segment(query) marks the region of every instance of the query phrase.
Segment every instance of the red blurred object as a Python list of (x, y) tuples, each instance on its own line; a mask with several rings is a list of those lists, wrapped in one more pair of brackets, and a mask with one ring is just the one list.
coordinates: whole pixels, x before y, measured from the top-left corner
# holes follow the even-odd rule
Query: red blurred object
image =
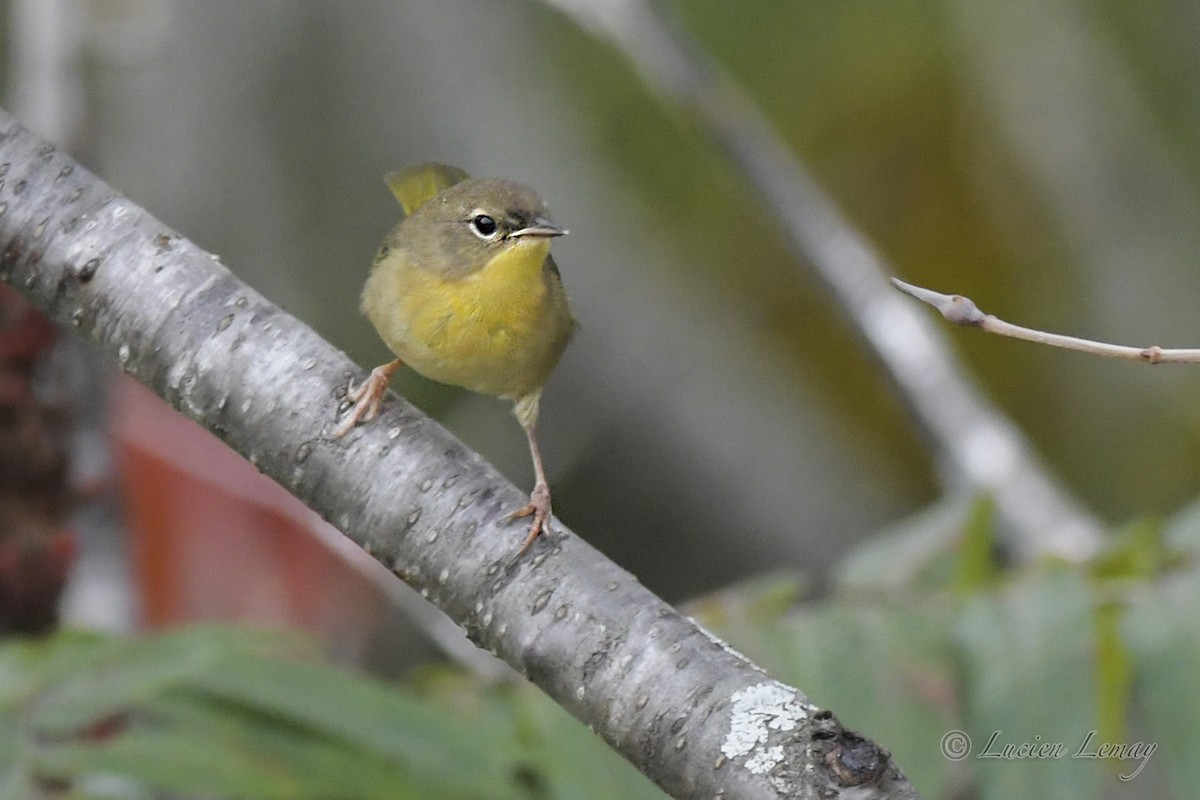
[[(387, 604), (377, 586), (338, 552), (339, 545), (354, 551), (347, 555), (367, 558), (315, 514), (211, 434), (170, 408), (163, 400), (124, 375), (115, 385), (112, 398), (114, 442), (132, 540), (133, 566), (145, 625), (156, 627), (199, 620), (247, 621), (277, 625), (298, 625), (314, 632), (342, 655), (365, 642)], [(383, 569), (372, 562), (364, 568)]]
[(0, 537), (0, 633), (40, 634), (55, 629), (58, 621), (58, 600), (77, 556), (77, 541), (74, 533), (66, 529), (49, 532), (36, 528), (36, 519), (21, 530), (21, 535)]
[(57, 626), (59, 598), (76, 556), (77, 546), (74, 534), (64, 525), (75, 498), (68, 482), (68, 438), (71, 415), (60, 394), (57, 402), (38, 398), (34, 383), (38, 367), (58, 340), (58, 328), (11, 288), (0, 284), (0, 633), (42, 634)]
[(0, 285), (0, 363), (6, 371), (19, 370), (31, 364), (57, 340), (59, 332), (55, 324), (32, 306), (16, 291), (5, 285)]
[[(119, 469), (138, 603), (145, 626), (156, 627), (202, 620), (238, 621), (308, 628), (341, 655), (354, 654), (367, 641), (390, 604), (368, 570), (383, 570), (306, 507), (214, 437), (127, 376), (114, 380), (110, 402), (114, 457)], [(68, 475), (72, 410), (68, 404), (82, 402), (69, 391), (38, 391), (35, 379), (38, 365), (59, 339), (60, 330), (12, 289), (0, 284), (0, 633), (42, 633), (56, 628), (58, 600), (76, 557), (77, 540), (64, 523), (76, 499)]]

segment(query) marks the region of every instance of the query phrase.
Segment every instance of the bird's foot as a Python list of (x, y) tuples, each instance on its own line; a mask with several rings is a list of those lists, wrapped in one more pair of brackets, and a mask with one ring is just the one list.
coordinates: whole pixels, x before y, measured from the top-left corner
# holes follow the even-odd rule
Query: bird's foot
[(506, 518), (507, 522), (526, 517), (532, 517), (528, 535), (521, 547), (517, 552), (516, 557), (523, 555), (530, 547), (539, 535), (549, 533), (549, 521), (551, 514), (551, 496), (549, 488), (545, 482), (539, 482), (532, 491), (527, 505), (513, 512)]
[(342, 438), (360, 422), (367, 422), (375, 418), (379, 413), (384, 395), (394, 368), (389, 369), (390, 365), (383, 365), (372, 370), (367, 379), (357, 387), (351, 382), (347, 390), (347, 399), (354, 403), (346, 417), (333, 432), (332, 439)]

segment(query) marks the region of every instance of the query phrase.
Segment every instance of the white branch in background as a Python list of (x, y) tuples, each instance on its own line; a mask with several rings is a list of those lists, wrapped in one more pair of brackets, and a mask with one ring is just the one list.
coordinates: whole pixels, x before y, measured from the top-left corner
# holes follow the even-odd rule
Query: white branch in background
[(1156, 346), (1138, 347), (1112, 344), (1081, 338), (1047, 332), (1007, 322), (993, 315), (982, 312), (972, 300), (962, 295), (950, 295), (919, 287), (892, 277), (892, 284), (901, 291), (935, 308), (949, 321), (961, 326), (976, 327), (990, 333), (1045, 345), (1078, 351), (1101, 356), (1152, 364), (1169, 363), (1200, 363), (1200, 349), (1167, 349)]
[(553, 535), (537, 541), (524, 557), (514, 558), (526, 528), (505, 518), (526, 496), (483, 460), (405, 401), (391, 393), (381, 417), (339, 441), (329, 439), (348, 380), (364, 373), (303, 323), (283, 312), (205, 253), (0, 111), (0, 279), (10, 283), (56, 321), (79, 331), (125, 370), (230, 445), (452, 618), (476, 645), (496, 654), (580, 719), (669, 793), (679, 798), (913, 798), (917, 795), (883, 749), (840, 726), (835, 718), (708, 635), (556, 521)]
[(763, 208), (775, 217), (799, 263), (807, 263), (832, 292), (841, 310), (871, 346), (932, 443), (944, 483), (953, 489), (992, 494), (1009, 544), (1022, 558), (1052, 555), (1072, 560), (1085, 559), (1100, 547), (1100, 524), (1045, 468), (1022, 433), (982, 393), (939, 331), (889, 290), (886, 275), (896, 272), (845, 217), (793, 154), (752, 99), (667, 16), (662, 4), (648, 0), (543, 0), (618, 47), (662, 100), (683, 106), (761, 196)]
[(80, 132), (85, 103), (82, 76), (83, 54), (81, 24), (83, 10), (77, 0), (14, 0), (10, 4), (10, 29), (8, 37), (11, 56), (5, 66), (10, 70), (9, 103), (31, 129), (61, 144), (73, 145)]

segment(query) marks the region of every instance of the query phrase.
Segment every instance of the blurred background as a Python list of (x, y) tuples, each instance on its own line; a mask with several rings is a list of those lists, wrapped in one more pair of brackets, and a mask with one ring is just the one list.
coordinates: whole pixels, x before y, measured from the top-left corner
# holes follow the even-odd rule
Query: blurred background
[[(930, 453), (851, 325), (795, 256), (742, 178), (684, 115), (658, 102), (619, 53), (543, 3), (508, 0), (173, 2), (169, 0), (13, 1), (3, 5), (5, 107), (76, 154), (88, 167), (370, 368), (390, 356), (357, 309), (360, 287), (379, 241), (400, 215), (380, 176), (404, 164), (433, 159), (535, 185), (570, 232), (554, 249), (582, 329), (547, 388), (540, 432), (559, 517), (670, 601), (691, 598), (769, 569), (794, 569), (819, 591), (830, 566), (856, 541), (925, 507), (939, 495)], [(745, 87), (842, 209), (907, 280), (973, 297), (984, 309), (1032, 326), (1125, 343), (1185, 346), (1200, 344), (1200, 81), (1196, 81), (1200, 8), (1177, 0), (982, 3), (920, 0), (723, 3), (697, 0), (667, 5), (687, 31)], [(1111, 523), (1166, 514), (1195, 497), (1200, 450), (1200, 370), (1109, 362), (948, 329), (976, 376), (1085, 507)], [(117, 625), (233, 614), (198, 577), (258, 558), (234, 522), (212, 514), (234, 501), (202, 502), (186, 524), (158, 480), (169, 470), (209, 476), (224, 469), (169, 464), (195, 432), (173, 421), (152, 429), (155, 402), (119, 385), (109, 389), (111, 444), (93, 444), (85, 519), (82, 558), (105, 579), (72, 594), (71, 613)], [(524, 439), (506, 404), (401, 373), (392, 385), (525, 487), (532, 481)], [(259, 586), (236, 612), (264, 619), (302, 614), (296, 596)], [(393, 632), (382, 600), (359, 645), (370, 650)], [(194, 529), (161, 553), (162, 525)], [(324, 612), (339, 624), (364, 612)], [(190, 601), (176, 585), (200, 581)], [(222, 458), (197, 444), (198, 462)]]

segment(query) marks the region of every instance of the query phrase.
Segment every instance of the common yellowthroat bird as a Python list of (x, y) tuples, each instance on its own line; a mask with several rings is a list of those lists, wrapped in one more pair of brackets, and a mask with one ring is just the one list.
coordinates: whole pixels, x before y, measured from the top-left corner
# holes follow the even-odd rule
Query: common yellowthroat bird
[(498, 178), (471, 179), (461, 169), (429, 162), (386, 175), (385, 181), (404, 209), (405, 218), (387, 235), (375, 258), (362, 293), (361, 308), (397, 359), (375, 368), (360, 386), (351, 385), (347, 396), (354, 404), (333, 434), (336, 439), (377, 415), (391, 375), (404, 364), (433, 380), (514, 401), (514, 413), (527, 435), (536, 481), (527, 505), (511, 513), (509, 520), (532, 516), (529, 533), (517, 555), (523, 553), (548, 526), (552, 502), (535, 433), (542, 390), (577, 327), (556, 265), (549, 253), (550, 240), (568, 232), (548, 220), (544, 202), (532, 189), (515, 182)]

